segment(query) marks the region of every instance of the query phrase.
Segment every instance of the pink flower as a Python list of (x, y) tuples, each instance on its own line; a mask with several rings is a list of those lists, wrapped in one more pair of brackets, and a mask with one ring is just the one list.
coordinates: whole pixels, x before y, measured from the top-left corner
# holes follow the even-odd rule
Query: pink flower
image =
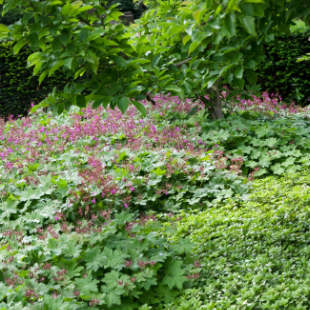
[(95, 198), (90, 201), (94, 204), (96, 203), (96, 199)]

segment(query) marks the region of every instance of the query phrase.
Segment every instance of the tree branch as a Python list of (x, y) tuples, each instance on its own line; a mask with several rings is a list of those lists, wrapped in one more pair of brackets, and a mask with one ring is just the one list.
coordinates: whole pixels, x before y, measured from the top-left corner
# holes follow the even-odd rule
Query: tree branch
[(180, 62), (174, 64), (174, 66), (178, 67), (183, 65), (184, 64), (185, 64), (192, 60), (192, 57), (191, 57), (189, 58), (188, 58)]

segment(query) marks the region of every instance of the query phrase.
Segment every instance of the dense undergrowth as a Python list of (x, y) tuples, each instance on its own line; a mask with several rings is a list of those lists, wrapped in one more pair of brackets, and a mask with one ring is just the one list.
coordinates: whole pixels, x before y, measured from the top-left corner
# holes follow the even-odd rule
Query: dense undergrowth
[[(307, 273), (306, 262), (308, 258), (307, 239), (309, 193), (308, 160), (309, 144), (307, 139), (309, 123), (306, 110), (283, 106), (275, 99), (266, 95), (227, 108), (227, 119), (218, 123), (205, 119), (203, 105), (189, 101), (181, 102), (178, 98), (156, 97), (156, 106), (149, 108), (145, 119), (132, 107), (123, 116), (120, 111), (87, 108), (82, 110), (74, 109), (59, 116), (39, 111), (29, 117), (0, 124), (0, 281), (0, 309), (42, 309), (46, 310), (71, 309), (243, 309), (308, 309)], [(270, 178), (252, 181), (251, 179), (273, 174), (284, 175), (282, 179)], [(302, 170), (301, 175), (286, 176)]]
[(164, 309), (304, 309), (309, 309), (310, 305), (309, 272), (309, 261), (310, 257), (309, 242), (310, 233), (309, 229), (310, 215), (310, 177), (308, 171), (303, 173), (290, 175), (281, 178), (269, 177), (262, 180), (254, 181), (251, 193), (245, 201), (233, 200), (219, 207), (214, 207), (198, 212), (189, 214), (185, 212), (180, 213), (185, 216), (178, 223), (177, 231), (174, 238), (183, 238), (188, 235), (196, 246), (202, 270), (200, 280), (197, 288), (186, 291), (182, 297)]

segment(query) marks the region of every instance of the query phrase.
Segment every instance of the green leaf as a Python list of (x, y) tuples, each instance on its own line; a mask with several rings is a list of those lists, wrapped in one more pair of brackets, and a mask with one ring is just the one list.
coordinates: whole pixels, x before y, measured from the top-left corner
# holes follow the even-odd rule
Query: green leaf
[(263, 3), (266, 1), (262, 0), (245, 0), (246, 3)]
[(192, 42), (189, 47), (188, 52), (189, 55), (193, 53), (200, 44), (200, 41), (196, 40)]
[(237, 79), (242, 79), (243, 77), (243, 71), (244, 71), (242, 66), (239, 66), (235, 71), (235, 75)]
[(7, 38), (9, 31), (9, 29), (6, 25), (0, 24), (0, 39), (3, 39)]
[(43, 82), (47, 75), (47, 71), (45, 71), (41, 73), (39, 77), (39, 84), (40, 86), (42, 82)]
[(278, 175), (282, 175), (284, 172), (285, 171), (281, 165), (282, 164), (275, 164), (275, 165), (271, 167), (271, 169), (274, 173), (274, 174)]
[(185, 37), (184, 35), (183, 41), (182, 39), (183, 45), (187, 45), (186, 44), (191, 38), (191, 36), (187, 35)]
[(79, 278), (74, 281), (75, 287), (76, 285), (77, 290), (79, 290), (81, 295), (88, 296), (92, 294), (92, 293), (96, 293), (98, 292), (98, 288), (97, 285), (98, 281), (93, 278), (92, 278), (89, 276), (85, 277), (87, 278)]
[(22, 40), (19, 41), (19, 42), (15, 44), (13, 48), (13, 52), (15, 55), (18, 54), (21, 49), (25, 46), (27, 42)]
[(125, 113), (130, 103), (130, 99), (127, 97), (123, 97), (119, 100), (118, 104), (118, 108), (119, 107), (122, 113)]
[(80, 107), (81, 108), (82, 108), (86, 106), (86, 102), (85, 97), (84, 95), (78, 95), (76, 98), (76, 105)]
[(113, 250), (107, 247), (105, 247), (103, 251), (101, 253), (101, 258), (104, 263), (105, 268), (111, 268), (119, 270), (121, 270), (124, 266), (125, 259), (129, 256), (128, 255), (122, 252), (117, 250)]
[(193, 16), (196, 22), (199, 23), (200, 23), (201, 17), (203, 12), (204, 11), (200, 9), (198, 10), (197, 11), (193, 13)]
[(180, 290), (182, 289), (183, 285), (187, 280), (187, 279), (184, 275), (184, 268), (182, 262), (178, 260), (174, 260), (169, 263), (169, 264), (166, 269), (166, 274), (164, 278), (162, 283), (167, 286), (171, 289), (175, 287), (179, 289)]
[(236, 34), (236, 29), (237, 25), (236, 20), (236, 15), (233, 13), (232, 13), (228, 15), (225, 22), (226, 22), (226, 30), (231, 36), (235, 36)]
[(240, 19), (242, 25), (249, 34), (253, 36), (257, 36), (257, 34), (255, 28), (255, 18), (251, 16), (241, 16)]
[(88, 249), (85, 253), (85, 260), (87, 264), (87, 269), (96, 272), (99, 268), (104, 267), (105, 259), (106, 258), (102, 256), (102, 250), (98, 247), (94, 247), (96, 248)]
[(40, 62), (41, 56), (41, 52), (35, 52), (28, 56), (27, 61), (27, 65), (30, 67), (34, 65), (35, 65)]
[(142, 115), (142, 116), (146, 116), (146, 111), (145, 106), (141, 103), (137, 101), (133, 100), (132, 102), (133, 104), (138, 110)]
[(70, 58), (66, 58), (64, 61), (64, 66), (70, 70), (72, 69), (72, 67), (73, 57), (68, 57)]
[(174, 94), (176, 94), (180, 96), (181, 98), (183, 95), (183, 91), (181, 87), (175, 85), (171, 85), (167, 87), (166, 88), (167, 91), (171, 91)]
[(54, 73), (55, 72), (61, 67), (64, 65), (64, 60), (59, 60), (55, 62), (54, 62), (51, 67), (48, 73), (48, 76), (52, 76)]

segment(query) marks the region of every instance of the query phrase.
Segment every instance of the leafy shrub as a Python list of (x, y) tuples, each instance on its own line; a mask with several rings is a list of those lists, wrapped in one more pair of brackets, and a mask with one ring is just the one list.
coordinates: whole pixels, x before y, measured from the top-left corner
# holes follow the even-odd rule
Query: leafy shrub
[[(182, 242), (169, 242), (161, 236), (160, 225), (154, 217), (138, 217), (132, 212), (124, 211), (117, 213), (111, 210), (101, 208), (96, 214), (93, 210), (90, 218), (82, 218), (77, 222), (71, 222), (65, 213), (59, 214), (44, 223), (40, 222), (39, 217), (34, 216), (30, 219), (26, 214), (19, 218), (18, 229), (10, 228), (9, 224), (1, 233), (1, 248), (0, 252), (1, 264), (0, 307), (7, 309), (42, 309), (57, 310), (61, 308), (70, 310), (75, 309), (101, 308), (110, 309), (136, 309), (145, 303), (157, 304), (171, 299), (184, 285), (189, 283), (191, 273), (199, 271), (189, 260), (190, 248)], [(29, 222), (36, 223), (36, 229), (31, 231), (26, 229)], [(46, 217), (46, 208), (37, 208), (37, 214), (43, 213)]]
[(173, 303), (162, 308), (175, 310), (204, 309), (279, 309), (309, 309), (310, 305), (309, 274), (308, 262), (310, 258), (310, 254), (308, 241), (310, 236), (310, 175), (307, 169), (303, 174), (286, 175), (282, 178), (269, 177), (263, 180), (255, 181), (253, 190), (247, 199), (243, 201), (238, 200), (197, 213), (182, 212), (178, 224), (178, 229), (176, 234), (181, 241), (183, 236), (189, 236), (196, 246), (194, 251), (200, 254), (201, 274), (196, 288), (185, 291), (184, 296)]
[[(76, 109), (58, 116), (38, 110), (37, 114), (0, 124), (0, 198), (0, 307), (10, 310), (41, 309), (53, 310), (64, 309), (144, 309), (149, 306), (155, 309), (174, 300), (181, 289), (192, 286), (192, 280), (198, 281), (200, 268), (193, 255), (191, 243), (186, 240), (176, 241), (170, 237), (175, 228), (174, 222), (165, 230), (159, 220), (165, 216), (155, 216), (155, 212), (163, 211), (172, 216), (175, 211), (182, 208), (207, 206), (247, 192), (247, 185), (241, 177), (216, 169), (216, 161), (195, 141), (190, 141), (192, 132), (186, 133), (185, 129), (156, 118), (166, 109), (160, 105), (152, 109), (146, 118), (141, 119), (138, 111), (131, 106), (125, 115), (119, 111), (87, 108), (82, 110)], [(176, 105), (180, 112), (189, 106)]]
[(206, 143), (209, 148), (215, 148), (217, 157), (225, 162), (228, 168), (238, 164), (245, 175), (253, 173), (257, 176), (262, 176), (271, 174), (282, 175), (285, 173), (292, 173), (302, 170), (304, 165), (309, 165), (309, 154), (310, 150), (309, 137), (310, 131), (308, 119), (298, 114), (285, 117), (273, 117), (264, 116), (258, 113), (246, 112), (231, 115), (224, 121), (204, 122), (203, 126), (201, 139)]
[[(157, 123), (151, 118), (139, 120), (140, 115), (133, 108), (129, 112), (130, 117), (122, 115), (120, 111), (109, 111), (102, 119), (102, 110), (89, 108), (79, 112), (73, 112), (67, 115), (53, 117), (48, 112), (40, 117), (24, 118), (15, 122), (8, 122), (2, 133), (2, 150), (1, 157), (3, 161), (0, 164), (5, 172), (0, 178), (2, 183), (2, 197), (9, 199), (11, 192), (22, 201), (42, 199), (57, 200), (60, 206), (65, 200), (75, 208), (87, 208), (93, 199), (104, 204), (121, 210), (125, 207), (141, 211), (153, 209), (158, 210), (173, 211), (183, 207), (205, 205), (221, 201), (233, 196), (245, 193), (247, 186), (242, 178), (217, 169), (217, 163), (212, 158), (211, 154), (200, 148), (199, 143), (191, 143), (179, 127), (174, 127), (167, 123)], [(20, 212), (20, 206), (16, 205), (16, 212)], [(7, 219), (4, 214), (0, 216), (3, 221)], [(60, 187), (61, 195), (56, 193)], [(36, 184), (41, 184), (40, 189)]]
[(31, 104), (31, 102), (36, 103), (44, 99), (54, 86), (60, 85), (64, 83), (62, 76), (48, 79), (39, 87), (38, 78), (32, 76), (32, 69), (27, 68), (27, 59), (29, 55), (29, 51), (25, 48), (17, 55), (13, 54), (12, 46), (10, 42), (2, 42), (0, 45), (0, 70), (1, 74), (0, 81), (0, 117), (7, 117), (11, 115), (15, 116), (27, 114)]
[(267, 59), (259, 70), (259, 81), (263, 89), (273, 93), (278, 93), (283, 97), (285, 101), (289, 101), (293, 100), (302, 105), (308, 105), (310, 102), (310, 68), (308, 62), (297, 62), (298, 58), (310, 52), (310, 46), (309, 41), (310, 33), (309, 31), (305, 33), (298, 33), (287, 36), (279, 37), (265, 46), (265, 50), (267, 57)]

